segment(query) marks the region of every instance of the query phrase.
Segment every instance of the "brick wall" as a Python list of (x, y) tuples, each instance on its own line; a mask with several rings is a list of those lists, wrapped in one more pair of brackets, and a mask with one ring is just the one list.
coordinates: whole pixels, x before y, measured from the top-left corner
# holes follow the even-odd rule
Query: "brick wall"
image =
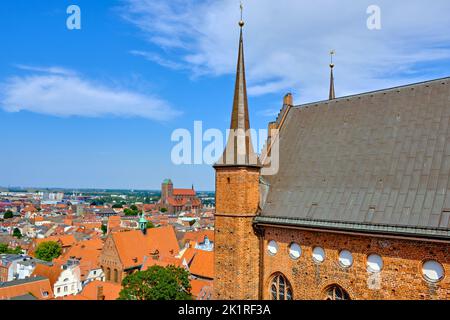
[(224, 168), (216, 168), (216, 206), (215, 229), (215, 271), (214, 290), (216, 299), (258, 299), (259, 271), (259, 241), (253, 230), (253, 219), (257, 212), (259, 200), (259, 168)]
[(115, 282), (115, 270), (117, 270), (117, 275), (118, 279), (117, 283), (121, 283), (122, 280), (125, 275), (123, 271), (123, 266), (121, 262), (111, 234), (107, 239), (101, 253), (100, 258), (100, 264), (103, 271), (105, 275), (105, 281), (110, 282)]
[[(269, 284), (273, 274), (280, 272), (285, 275), (292, 287), (294, 299), (325, 299), (324, 289), (330, 285), (337, 284), (347, 291), (352, 299), (442, 299), (450, 300), (450, 244), (408, 240), (383, 238), (289, 229), (274, 227), (265, 227), (265, 234), (263, 256), (263, 299), (269, 299)], [(445, 278), (435, 285), (425, 280), (422, 275), (422, 262), (429, 259), (435, 260), (443, 264), (445, 271)], [(367, 272), (366, 260), (368, 255), (374, 253), (380, 255), (383, 259), (383, 270), (377, 274)], [(349, 250), (353, 256), (353, 265), (347, 270), (339, 264), (338, 257), (341, 250)], [(317, 246), (324, 248), (326, 257), (322, 264), (314, 263), (312, 257), (312, 249)], [(290, 258), (288, 252), (289, 245), (293, 242), (298, 243), (302, 249), (301, 257), (295, 261)], [(267, 246), (270, 240), (275, 240), (280, 248), (275, 256), (268, 255)]]

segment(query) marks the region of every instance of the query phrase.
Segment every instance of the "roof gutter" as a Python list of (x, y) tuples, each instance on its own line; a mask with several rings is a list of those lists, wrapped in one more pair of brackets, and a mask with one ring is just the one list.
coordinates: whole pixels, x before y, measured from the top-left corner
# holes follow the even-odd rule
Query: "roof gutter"
[(263, 226), (282, 227), (286, 228), (309, 231), (316, 231), (351, 235), (366, 236), (370, 235), (376, 237), (391, 238), (407, 240), (427, 241), (431, 242), (450, 243), (450, 230), (440, 229), (431, 229), (381, 225), (372, 225), (353, 223), (299, 219), (281, 218), (277, 217), (257, 216), (254, 221), (257, 225)]

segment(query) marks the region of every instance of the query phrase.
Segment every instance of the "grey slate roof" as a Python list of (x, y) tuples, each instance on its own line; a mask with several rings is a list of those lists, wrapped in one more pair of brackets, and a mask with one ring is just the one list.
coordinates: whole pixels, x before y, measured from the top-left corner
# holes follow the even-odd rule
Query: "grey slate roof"
[(348, 226), (353, 230), (405, 233), (428, 236), (450, 237), (450, 77), (422, 83), (294, 107), (290, 110), (280, 134), (280, 168), (277, 175), (263, 177), (270, 185), (268, 195), (260, 216), (256, 221), (309, 226), (335, 226), (339, 223)]

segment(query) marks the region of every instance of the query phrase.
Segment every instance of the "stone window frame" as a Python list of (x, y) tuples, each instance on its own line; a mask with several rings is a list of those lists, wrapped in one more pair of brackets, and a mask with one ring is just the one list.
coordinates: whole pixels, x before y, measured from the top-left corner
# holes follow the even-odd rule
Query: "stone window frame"
[[(447, 275), (444, 265), (435, 258), (431, 257), (428, 257), (421, 260), (418, 268), (422, 278), (426, 283), (434, 285), (439, 283), (443, 281), (447, 276)], [(434, 280), (427, 278), (423, 272), (423, 267), (426, 262), (430, 262), (428, 261), (433, 261), (439, 263), (443, 269), (443, 275), (440, 279), (436, 280)]]
[[(303, 253), (303, 249), (301, 245), (298, 243), (294, 241), (292, 241), (291, 243), (290, 241), (288, 248), (287, 246), (287, 250), (288, 256), (289, 256), (291, 260), (296, 261), (300, 260), (300, 257), (301, 259)], [(293, 244), (295, 244), (299, 246), (300, 250), (300, 254), (298, 258), (296, 258), (292, 257), (290, 253), (290, 249)]]
[[(324, 300), (343, 300), (341, 301), (347, 300), (351, 300), (350, 293), (341, 286), (335, 283), (327, 286), (323, 289), (323, 292)], [(336, 299), (336, 292), (340, 293), (342, 297), (341, 299)]]
[[(365, 255), (365, 265), (366, 271), (372, 274), (380, 274), (385, 268), (385, 262), (382, 255), (376, 252), (370, 252)], [(379, 271), (375, 271), (370, 268), (369, 268), (368, 264), (368, 260), (370, 256), (375, 255), (380, 257), (381, 259), (382, 265), (380, 270)]]
[[(289, 280), (283, 273), (279, 272), (276, 272), (270, 276), (268, 284), (268, 289), (269, 299), (272, 300), (283, 300), (285, 301), (290, 300), (294, 300), (294, 294), (292, 286), (290, 281)], [(280, 299), (280, 285), (284, 286), (283, 287), (283, 299)], [(276, 295), (276, 299), (274, 299), (274, 289), (275, 287)], [(283, 279), (283, 284), (280, 283), (280, 279)], [(287, 298), (290, 297), (289, 299)]]
[[(266, 249), (268, 254), (273, 257), (274, 256), (278, 253), (280, 248), (279, 249), (279, 245), (277, 241), (273, 239), (267, 242), (267, 247)], [(270, 243), (273, 242), (274, 242), (276, 246), (276, 251), (277, 252), (273, 253), (269, 250)]]
[[(323, 264), (325, 262), (327, 255), (324, 247), (318, 246), (314, 246), (313, 248), (312, 246), (311, 257), (313, 262), (318, 265)], [(321, 261), (315, 259), (314, 256), (314, 250), (316, 249), (322, 249), (323, 253), (323, 260)]]
[[(349, 268), (353, 267), (355, 261), (354, 256), (351, 250), (347, 249), (343, 249), (339, 251), (338, 256), (338, 263), (341, 268), (346, 269), (351, 269)], [(350, 265), (349, 266), (345, 266), (345, 265), (341, 263), (340, 258), (341, 253), (343, 252), (345, 251), (349, 252), (352, 258), (352, 261)], [(367, 266), (367, 263), (366, 264)]]

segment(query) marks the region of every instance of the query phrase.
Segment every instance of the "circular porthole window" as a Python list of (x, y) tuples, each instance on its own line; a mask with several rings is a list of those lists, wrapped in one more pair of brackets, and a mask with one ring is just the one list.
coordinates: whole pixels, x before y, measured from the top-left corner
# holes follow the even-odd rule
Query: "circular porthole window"
[(289, 255), (292, 259), (296, 260), (300, 258), (302, 251), (300, 245), (299, 245), (296, 243), (292, 243), (289, 248)]
[(273, 240), (269, 242), (268, 247), (269, 248), (267, 248), (270, 255), (275, 255), (278, 251), (278, 244), (274, 241)]
[(423, 264), (422, 269), (423, 275), (426, 280), (433, 282), (438, 282), (443, 279), (444, 275), (444, 270), (443, 266), (439, 262), (431, 260), (427, 261)]
[(314, 261), (318, 263), (322, 263), (325, 259), (325, 252), (323, 248), (319, 247), (315, 247), (313, 250), (313, 252), (312, 256)]
[(383, 267), (383, 262), (382, 257), (376, 254), (372, 254), (367, 257), (367, 270), (370, 272), (377, 273), (381, 271)]
[(340, 252), (339, 257), (339, 262), (342, 267), (347, 268), (351, 267), (353, 263), (353, 257), (350, 251), (346, 250), (344, 250)]

